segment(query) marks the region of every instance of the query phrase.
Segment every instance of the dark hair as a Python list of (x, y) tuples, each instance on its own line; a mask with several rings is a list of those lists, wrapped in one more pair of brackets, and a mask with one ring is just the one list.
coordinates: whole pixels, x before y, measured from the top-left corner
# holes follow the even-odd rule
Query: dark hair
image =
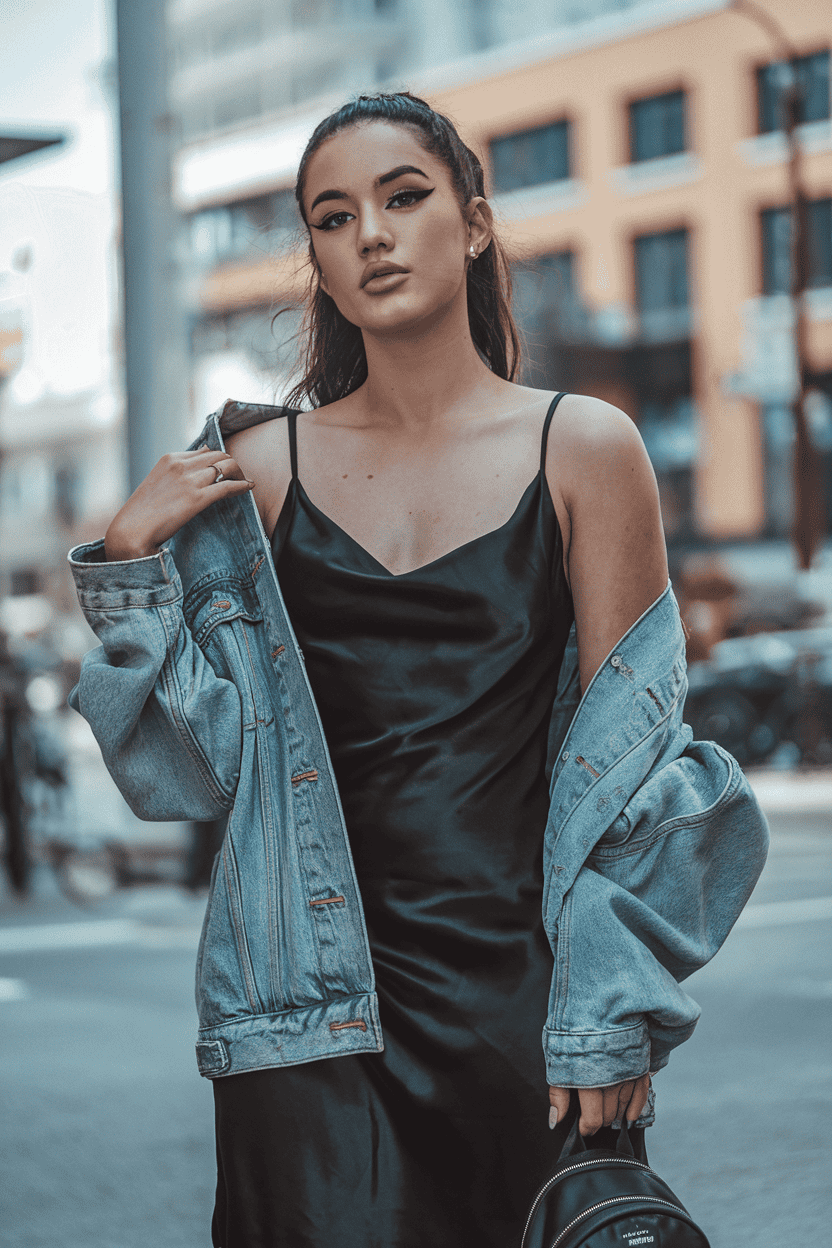
[[(477, 196), (484, 196), (484, 175), (478, 156), (463, 143), (452, 122), (421, 99), (407, 92), (357, 97), (328, 116), (315, 129), (300, 160), (295, 193), (304, 223), (303, 192), (308, 165), (313, 155), (328, 138), (355, 124), (384, 120), (416, 129), (423, 148), (446, 164), (462, 208)], [(320, 272), (310, 238), (309, 249), (310, 272), (306, 313), (301, 334), (305, 341), (301, 363), (303, 376), (286, 400), (287, 406), (309, 401), (316, 407), (326, 405), (355, 391), (367, 378), (367, 363), (361, 331), (341, 314), (332, 298), (320, 287)], [(468, 266), (467, 283), (469, 325), (474, 345), (493, 373), (510, 381), (516, 376), (520, 361), (520, 340), (510, 311), (511, 281), (509, 264), (503, 245), (492, 235), (490, 245)]]

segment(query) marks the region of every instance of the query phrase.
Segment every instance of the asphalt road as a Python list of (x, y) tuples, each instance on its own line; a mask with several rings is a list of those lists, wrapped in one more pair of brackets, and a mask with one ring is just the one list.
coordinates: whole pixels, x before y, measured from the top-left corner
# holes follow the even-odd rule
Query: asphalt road
[[(161, 891), (127, 897), (101, 915), (80, 915), (56, 898), (39, 898), (27, 907), (0, 907), (0, 1240), (7, 1248), (208, 1248), (213, 1176), (211, 1087), (195, 1073), (192, 986), (197, 908)], [(713, 1248), (770, 1248), (827, 1243), (832, 1214), (829, 1176), (832, 1171), (832, 816), (820, 814), (773, 818), (773, 851), (751, 906), (714, 963), (689, 982), (704, 1014), (695, 1034), (657, 1078), (658, 1123), (647, 1135), (651, 1160), (709, 1234)], [(67, 948), (67, 930), (52, 925), (73, 923), (74, 945)]]

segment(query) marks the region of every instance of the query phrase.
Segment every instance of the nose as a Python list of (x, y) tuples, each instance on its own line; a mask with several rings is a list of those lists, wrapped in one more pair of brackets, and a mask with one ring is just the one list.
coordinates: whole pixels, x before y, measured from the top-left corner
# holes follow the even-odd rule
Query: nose
[(356, 244), (360, 254), (366, 256), (373, 251), (381, 249), (391, 250), (394, 244), (394, 240), (388, 223), (385, 219), (383, 212), (374, 204), (369, 204), (362, 207), (359, 216), (359, 227), (356, 237)]

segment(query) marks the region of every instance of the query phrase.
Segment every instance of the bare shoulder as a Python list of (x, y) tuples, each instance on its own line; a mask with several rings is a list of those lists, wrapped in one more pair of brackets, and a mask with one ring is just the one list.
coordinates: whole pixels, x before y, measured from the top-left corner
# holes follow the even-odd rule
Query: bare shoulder
[(567, 393), (558, 405), (553, 418), (552, 433), (558, 442), (561, 452), (581, 456), (625, 452), (629, 449), (643, 453), (643, 444), (636, 425), (629, 415), (621, 409), (603, 400), (590, 396)]
[(654, 493), (656, 486), (652, 467), (636, 424), (625, 412), (611, 404), (591, 396), (569, 394), (562, 399), (555, 412), (550, 431), (547, 458), (547, 478), (553, 493), (559, 494), (570, 511), (583, 500), (591, 501), (598, 493), (624, 491), (630, 494)]
[(226, 449), (239, 465), (248, 479), (254, 482), (253, 494), (268, 534), (273, 530), (291, 479), (291, 468), (287, 419), (275, 418), (241, 431), (229, 437), (226, 442)]

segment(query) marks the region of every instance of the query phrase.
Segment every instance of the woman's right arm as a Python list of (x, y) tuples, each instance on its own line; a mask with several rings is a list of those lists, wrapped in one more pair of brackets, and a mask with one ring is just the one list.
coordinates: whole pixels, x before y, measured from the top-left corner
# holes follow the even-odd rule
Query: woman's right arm
[[(89, 721), (111, 774), (134, 813), (147, 820), (210, 819), (231, 808), (239, 774), (242, 725), (241, 698), (234, 683), (217, 675), (191, 636), (182, 613), (183, 588), (172, 558), (164, 544), (189, 520), (223, 497), (247, 492), (252, 488), (233, 459), (222, 452), (202, 450), (164, 457), (116, 516), (103, 542), (76, 548), (69, 556), (82, 610), (102, 645), (83, 659), (80, 681), (70, 696), (70, 704)], [(226, 480), (218, 481), (214, 465), (218, 463)]]

